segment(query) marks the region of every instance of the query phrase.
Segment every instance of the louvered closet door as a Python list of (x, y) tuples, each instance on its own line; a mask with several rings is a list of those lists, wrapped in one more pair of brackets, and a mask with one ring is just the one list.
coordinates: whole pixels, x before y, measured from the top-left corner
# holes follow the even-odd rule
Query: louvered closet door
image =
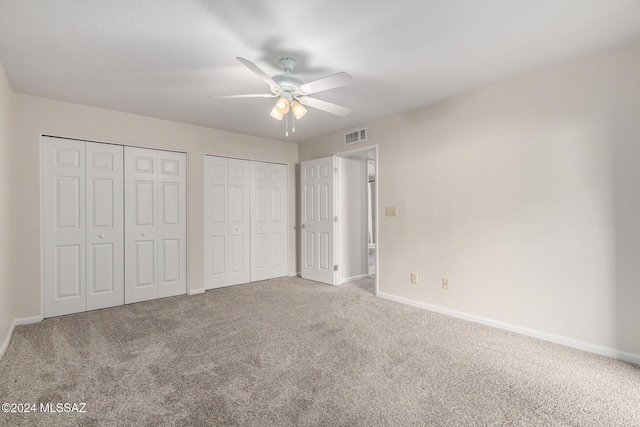
[(157, 244), (158, 250), (157, 274), (158, 280), (158, 297), (163, 297), (186, 294), (186, 154), (172, 152), (158, 151), (158, 240)]
[(287, 275), (286, 263), (287, 259), (287, 174), (286, 165), (257, 162), (252, 162), (251, 201), (252, 234), (251, 243), (251, 281), (263, 280)]
[(44, 318), (86, 311), (86, 253), (85, 230), (85, 142), (49, 137), (43, 137), (42, 152), (43, 228), (43, 254)]
[(157, 150), (129, 147), (125, 147), (125, 303), (132, 303), (157, 298), (158, 293), (157, 260), (157, 188), (158, 154)]
[(87, 310), (100, 309), (124, 304), (124, 255), (123, 168), (123, 146), (86, 142), (86, 149), (86, 268)]
[(251, 269), (250, 264), (250, 174), (251, 162), (246, 160), (228, 159), (228, 185), (227, 190), (228, 194), (228, 219), (227, 223), (228, 237), (227, 260), (227, 284), (230, 285), (250, 282)]
[(205, 289), (211, 289), (227, 285), (227, 259), (228, 235), (227, 217), (228, 213), (227, 204), (227, 169), (228, 159), (211, 156), (205, 156), (205, 256)]

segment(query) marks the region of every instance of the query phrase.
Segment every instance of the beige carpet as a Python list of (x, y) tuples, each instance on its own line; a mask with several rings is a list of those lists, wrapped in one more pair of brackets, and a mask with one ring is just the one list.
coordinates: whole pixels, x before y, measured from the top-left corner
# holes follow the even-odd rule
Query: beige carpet
[(298, 425), (357, 426), (403, 426), (422, 425), (445, 426), (640, 426), (640, 367), (376, 298), (369, 279), (335, 288), (293, 277), (219, 289), (195, 296), (183, 296), (51, 319), (33, 325), (17, 327), (0, 367), (0, 402), (43, 403), (86, 402), (86, 413), (0, 414), (0, 426), (36, 425), (195, 425), (293, 426)]

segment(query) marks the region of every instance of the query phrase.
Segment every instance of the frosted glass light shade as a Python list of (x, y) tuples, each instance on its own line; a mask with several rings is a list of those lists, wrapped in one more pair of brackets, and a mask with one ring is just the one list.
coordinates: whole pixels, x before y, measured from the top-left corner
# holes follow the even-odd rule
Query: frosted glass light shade
[(278, 120), (282, 120), (283, 116), (283, 114), (281, 114), (278, 110), (276, 105), (272, 110), (270, 114), (272, 117)]
[(306, 108), (304, 108), (304, 106), (298, 102), (294, 102), (291, 104), (291, 108), (296, 119), (301, 119), (307, 112)]
[(286, 97), (281, 97), (276, 104), (275, 108), (276, 108), (279, 113), (283, 115), (288, 113), (290, 106), (289, 101)]

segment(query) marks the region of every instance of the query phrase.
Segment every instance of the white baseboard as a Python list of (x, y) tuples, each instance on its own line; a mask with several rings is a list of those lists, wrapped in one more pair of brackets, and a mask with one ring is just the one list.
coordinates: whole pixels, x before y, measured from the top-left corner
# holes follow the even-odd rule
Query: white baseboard
[(42, 320), (42, 316), (36, 316), (32, 317), (15, 319), (9, 329), (5, 338), (0, 346), (0, 361), (5, 353), (8, 347), (14, 330), (16, 326), (29, 324), (36, 323)]
[(343, 284), (349, 282), (365, 278), (370, 276), (370, 274), (360, 274), (362, 275), (358, 275), (347, 278), (341, 279), (339, 282), (339, 284)]
[(9, 345), (12, 334), (15, 327), (15, 320), (10, 327), (5, 338), (0, 346), (0, 360), (1, 360)]
[(421, 302), (407, 298), (381, 292), (377, 292), (376, 295), (382, 298), (394, 301), (446, 315), (517, 333), (546, 341), (616, 359), (640, 365), (640, 354), (635, 354), (601, 346), (536, 330), (525, 328), (479, 316), (469, 314), (434, 305)]
[(34, 317), (20, 318), (15, 319), (14, 323), (16, 326), (21, 325), (25, 325), (35, 323), (37, 323), (43, 320), (43, 316), (32, 316)]
[(295, 272), (293, 273), (292, 273), (288, 276), (291, 277), (297, 277), (295, 276), (301, 277), (301, 273), (299, 272)]
[(201, 288), (197, 289), (191, 289), (188, 291), (188, 295), (194, 295), (201, 294), (205, 293), (205, 288)]

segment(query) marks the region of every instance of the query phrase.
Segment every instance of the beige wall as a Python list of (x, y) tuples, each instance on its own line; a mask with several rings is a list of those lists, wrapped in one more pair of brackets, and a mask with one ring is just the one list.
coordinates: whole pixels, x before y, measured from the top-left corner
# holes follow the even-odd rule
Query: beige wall
[(209, 154), (284, 163), (289, 164), (290, 244), (289, 271), (295, 273), (296, 236), (295, 231), (295, 167), (298, 157), (298, 147), (294, 144), (286, 143), (180, 123), (24, 95), (15, 94), (15, 174), (17, 186), (15, 205), (18, 213), (15, 229), (18, 237), (15, 246), (17, 278), (15, 294), (16, 302), (16, 318), (39, 316), (41, 312), (40, 217), (40, 134), (48, 134), (90, 140), (187, 151), (188, 158), (188, 290), (204, 288), (203, 229), (204, 219), (203, 184), (204, 155)]
[(13, 207), (14, 177), (14, 153), (12, 135), (14, 100), (14, 94), (3, 67), (0, 63), (0, 347), (13, 324), (14, 313), (13, 289), (15, 282), (14, 266), (15, 224), (15, 211)]
[[(379, 144), (379, 291), (423, 303), (599, 347), (640, 355), (640, 44), (548, 69), (424, 108), (368, 124), (369, 144)], [(340, 132), (300, 146), (300, 161), (326, 156), (345, 149)], [(385, 206), (399, 206), (398, 218), (383, 216)], [(419, 273), (420, 285), (410, 285), (410, 272)], [(441, 288), (441, 278), (450, 278), (451, 290)]]

